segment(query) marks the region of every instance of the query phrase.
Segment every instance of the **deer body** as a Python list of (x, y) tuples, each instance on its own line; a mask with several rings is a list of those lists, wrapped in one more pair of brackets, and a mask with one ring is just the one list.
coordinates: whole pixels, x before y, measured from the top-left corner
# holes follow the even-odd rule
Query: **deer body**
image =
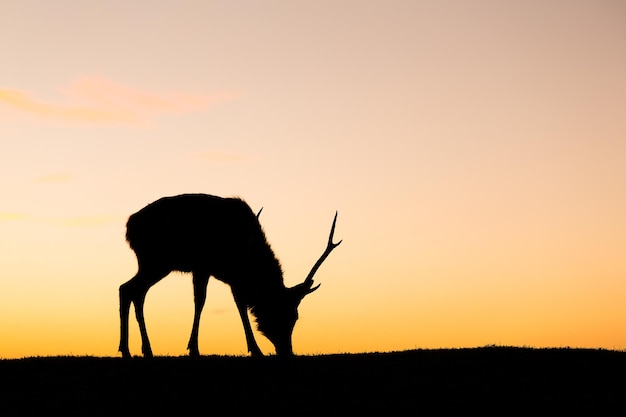
[(314, 290), (312, 276), (323, 260), (338, 243), (331, 246), (334, 223), (327, 249), (304, 282), (291, 288), (285, 287), (281, 267), (266, 239), (257, 217), (243, 200), (235, 198), (224, 198), (203, 194), (186, 194), (157, 200), (129, 217), (126, 238), (136, 255), (138, 263), (138, 272), (132, 279), (120, 286), (120, 351), (125, 358), (130, 356), (128, 345), (128, 320), (130, 304), (134, 304), (136, 317), (139, 325), (144, 356), (151, 357), (152, 353), (143, 315), (143, 306), (146, 294), (149, 288), (173, 271), (192, 272), (195, 310), (192, 330), (188, 346), (191, 355), (198, 355), (198, 330), (201, 313), (205, 302), (207, 285), (210, 276), (217, 278), (230, 286), (243, 324), (248, 350), (253, 355), (262, 355), (253, 335), (247, 312), (249, 308), (257, 320), (258, 329), (275, 345), (277, 355), (292, 355), (291, 335), (297, 318), (297, 308), (302, 298)]

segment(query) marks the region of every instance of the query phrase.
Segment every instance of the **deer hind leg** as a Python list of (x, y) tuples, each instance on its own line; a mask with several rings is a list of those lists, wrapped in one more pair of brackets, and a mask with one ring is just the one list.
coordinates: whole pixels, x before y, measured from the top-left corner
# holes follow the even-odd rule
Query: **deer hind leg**
[(119, 289), (120, 309), (120, 342), (118, 350), (119, 350), (124, 358), (130, 358), (130, 353), (128, 343), (128, 325), (131, 300), (129, 292), (129, 286), (132, 280), (126, 283), (121, 285)]
[(165, 276), (170, 272), (151, 273), (140, 270), (131, 280), (121, 285), (119, 289), (120, 305), (120, 339), (119, 350), (124, 358), (131, 357), (128, 344), (129, 312), (131, 303), (134, 304), (136, 318), (138, 322), (142, 340), (142, 352), (145, 357), (152, 357), (152, 353), (146, 329), (143, 308), (146, 294), (149, 288)]
[(240, 315), (244, 329), (247, 344), (248, 352), (253, 356), (263, 356), (263, 354), (256, 342), (250, 323), (247, 310), (247, 305), (234, 290), (232, 293)]
[(193, 280), (194, 302), (195, 309), (194, 310), (194, 319), (190, 339), (187, 347), (189, 351), (190, 356), (199, 356), (198, 342), (200, 318), (205, 302), (209, 275), (197, 272), (193, 272)]

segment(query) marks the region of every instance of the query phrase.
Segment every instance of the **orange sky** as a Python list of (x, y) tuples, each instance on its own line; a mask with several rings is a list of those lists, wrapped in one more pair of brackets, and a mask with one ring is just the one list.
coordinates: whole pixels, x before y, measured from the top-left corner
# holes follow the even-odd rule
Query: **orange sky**
[[(161, 196), (192, 192), (244, 197), (255, 211), (264, 206), (261, 222), (283, 268), (287, 286), (300, 282), (323, 249), (334, 211), (339, 210), (336, 237), (343, 240), (317, 274), (322, 288), (303, 302), (293, 339), (296, 353), (354, 352), (487, 345), (571, 346), (626, 349), (626, 122), (626, 6), (620, 1), (315, 1), (125, 1), (91, 2), (10, 0), (0, 6), (0, 42), (3, 64), (0, 73), (0, 271), (0, 358), (64, 354), (115, 356), (118, 342), (118, 286), (136, 273), (135, 257), (123, 239), (126, 217)], [(148, 292), (145, 316), (155, 354), (185, 355), (193, 311), (190, 277), (175, 273)], [(200, 351), (206, 354), (244, 354), (247, 347), (229, 287), (212, 279), (200, 333)], [(137, 326), (131, 319), (131, 352), (140, 354)], [(262, 350), (272, 352), (270, 342), (257, 335)]]

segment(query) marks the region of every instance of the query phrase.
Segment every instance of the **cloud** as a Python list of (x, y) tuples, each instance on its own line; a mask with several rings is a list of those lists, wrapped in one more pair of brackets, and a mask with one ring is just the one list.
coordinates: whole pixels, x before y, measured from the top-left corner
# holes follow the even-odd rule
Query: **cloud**
[(75, 177), (73, 175), (65, 173), (57, 173), (43, 176), (35, 178), (34, 181), (36, 184), (40, 184), (61, 183), (66, 182), (71, 180)]
[(25, 92), (4, 89), (0, 89), (0, 103), (3, 104), (11, 110), (16, 111), (20, 114), (34, 116), (38, 118), (60, 121), (70, 122), (91, 123), (135, 123), (139, 121), (138, 115), (127, 109), (121, 108), (101, 108), (87, 105), (83, 106), (73, 105), (66, 105), (55, 103), (48, 103), (37, 99)]
[(53, 219), (54, 223), (64, 226), (75, 227), (86, 227), (97, 226), (113, 222), (118, 220), (118, 216), (110, 215), (91, 215), (89, 216), (80, 216), (64, 218)]
[(10, 212), (0, 212), (0, 223), (3, 222), (11, 221), (22, 220), (28, 219), (28, 216), (24, 214), (20, 213)]
[(139, 124), (149, 122), (160, 115), (205, 111), (212, 105), (225, 101), (237, 99), (240, 95), (230, 92), (222, 92), (214, 94), (192, 94), (176, 92), (156, 92), (142, 90), (114, 82), (104, 77), (84, 77), (73, 82), (69, 85), (59, 89), (63, 98), (55, 101), (38, 99), (31, 92), (0, 88), (0, 112), (11, 112), (47, 120), (77, 123), (120, 124)]
[(91, 227), (120, 221), (121, 217), (116, 215), (92, 215), (63, 217), (47, 217), (33, 216), (21, 213), (11, 212), (0, 212), (0, 223), (15, 221), (28, 221), (38, 223), (42, 223), (68, 227)]
[(219, 151), (199, 151), (193, 154), (192, 158), (198, 160), (203, 160), (207, 161), (228, 163), (231, 162), (239, 162), (245, 159), (244, 155), (229, 152)]

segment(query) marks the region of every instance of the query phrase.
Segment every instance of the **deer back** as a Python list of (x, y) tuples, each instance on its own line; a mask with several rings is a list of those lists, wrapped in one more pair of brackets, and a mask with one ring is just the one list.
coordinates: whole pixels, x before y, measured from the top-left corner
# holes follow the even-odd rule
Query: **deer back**
[(242, 269), (256, 267), (265, 262), (271, 263), (277, 262), (256, 216), (244, 200), (236, 198), (225, 198), (203, 194), (186, 194), (172, 197), (164, 197), (148, 205), (130, 217), (127, 223), (126, 239), (136, 254), (140, 265), (153, 265), (173, 270), (188, 271), (201, 271), (221, 278), (230, 274), (239, 275)]

